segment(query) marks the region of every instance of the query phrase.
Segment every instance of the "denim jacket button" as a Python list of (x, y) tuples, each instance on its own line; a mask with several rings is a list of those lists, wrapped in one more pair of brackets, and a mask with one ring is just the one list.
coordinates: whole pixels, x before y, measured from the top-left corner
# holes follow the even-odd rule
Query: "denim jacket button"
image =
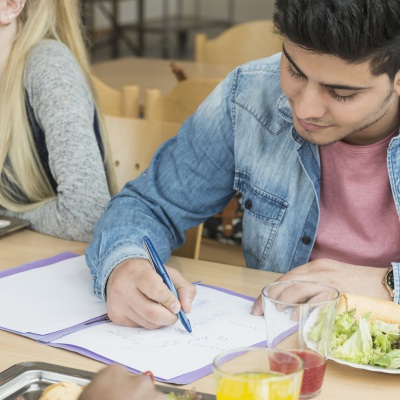
[(306, 235), (302, 237), (301, 240), (303, 243), (307, 245), (311, 243), (311, 238), (308, 236)]
[(251, 209), (252, 207), (252, 201), (249, 199), (248, 198), (245, 202), (245, 204), (244, 204), (246, 209)]

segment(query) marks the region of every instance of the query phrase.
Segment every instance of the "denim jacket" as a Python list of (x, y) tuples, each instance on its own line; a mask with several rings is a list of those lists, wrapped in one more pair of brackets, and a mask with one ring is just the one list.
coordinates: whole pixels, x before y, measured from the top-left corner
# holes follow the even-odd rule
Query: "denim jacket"
[[(169, 140), (158, 149), (149, 168), (137, 179), (127, 183), (122, 192), (111, 200), (107, 210), (95, 228), (94, 240), (88, 248), (86, 256), (94, 281), (94, 292), (104, 298), (105, 285), (109, 274), (117, 264), (128, 258), (147, 258), (141, 243), (144, 235), (150, 236), (164, 263), (173, 251), (183, 243), (185, 230), (199, 224), (222, 209), (237, 191), (242, 193), (244, 209), (242, 246), (247, 267), (283, 273), (308, 262), (315, 239), (319, 218), (320, 163), (318, 146), (303, 140), (295, 131), (290, 106), (280, 86), (280, 54), (268, 58), (248, 63), (235, 69), (210, 95), (192, 116), (182, 126), (177, 136)], [(400, 212), (400, 140), (398, 136), (391, 141), (388, 153), (389, 173), (397, 209)], [(396, 266), (395, 277), (399, 283), (399, 272)]]

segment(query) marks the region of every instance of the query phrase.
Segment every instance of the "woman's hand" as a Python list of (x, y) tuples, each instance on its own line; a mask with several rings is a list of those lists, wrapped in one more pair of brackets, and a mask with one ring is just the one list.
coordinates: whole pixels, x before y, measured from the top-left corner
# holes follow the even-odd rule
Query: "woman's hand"
[(101, 399), (114, 400), (165, 400), (167, 396), (156, 390), (151, 377), (145, 374), (136, 376), (128, 372), (121, 366), (116, 364), (107, 367), (98, 373), (91, 382), (84, 390), (78, 400), (97, 400)]

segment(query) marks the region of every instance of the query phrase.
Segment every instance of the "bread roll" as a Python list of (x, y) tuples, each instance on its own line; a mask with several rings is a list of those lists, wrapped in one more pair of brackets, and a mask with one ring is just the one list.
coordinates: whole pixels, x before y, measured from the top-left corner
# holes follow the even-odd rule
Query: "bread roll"
[(356, 309), (356, 317), (357, 319), (369, 312), (372, 320), (378, 320), (386, 323), (395, 324), (400, 324), (400, 305), (390, 301), (347, 293), (340, 295), (337, 310), (338, 314), (351, 309)]
[(75, 383), (71, 382), (59, 382), (61, 383), (56, 383), (49, 386), (45, 389), (39, 400), (77, 400), (82, 392), (82, 388)]

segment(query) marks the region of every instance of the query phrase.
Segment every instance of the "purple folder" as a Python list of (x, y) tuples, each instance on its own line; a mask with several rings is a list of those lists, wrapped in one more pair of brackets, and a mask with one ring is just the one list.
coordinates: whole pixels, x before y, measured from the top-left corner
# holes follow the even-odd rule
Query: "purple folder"
[[(13, 331), (0, 327), (0, 329), (5, 330), (31, 338), (50, 346), (57, 347), (72, 351), (107, 364), (112, 364), (114, 361), (80, 347), (66, 344), (52, 343), (52, 341), (73, 332), (87, 328), (94, 324), (107, 323), (109, 318), (105, 315), (93, 319), (57, 332), (54, 332), (46, 335), (28, 334)], [(52, 257), (26, 264), (4, 271), (0, 272), (0, 278), (29, 270), (35, 268), (47, 266), (79, 255), (72, 253), (62, 253)], [(198, 369), (173, 378), (168, 380), (162, 378), (156, 377), (158, 381), (177, 384), (188, 384), (197, 380), (212, 372), (212, 365), (210, 359), (210, 364)], [(254, 298), (215, 286), (199, 284), (217, 290), (250, 300), (254, 300)], [(262, 347), (266, 345), (265, 341), (253, 345), (255, 346)], [(129, 370), (134, 373), (139, 373), (144, 372), (128, 367)], [(287, 332), (284, 336), (280, 338), (282, 340), (292, 332)]]

